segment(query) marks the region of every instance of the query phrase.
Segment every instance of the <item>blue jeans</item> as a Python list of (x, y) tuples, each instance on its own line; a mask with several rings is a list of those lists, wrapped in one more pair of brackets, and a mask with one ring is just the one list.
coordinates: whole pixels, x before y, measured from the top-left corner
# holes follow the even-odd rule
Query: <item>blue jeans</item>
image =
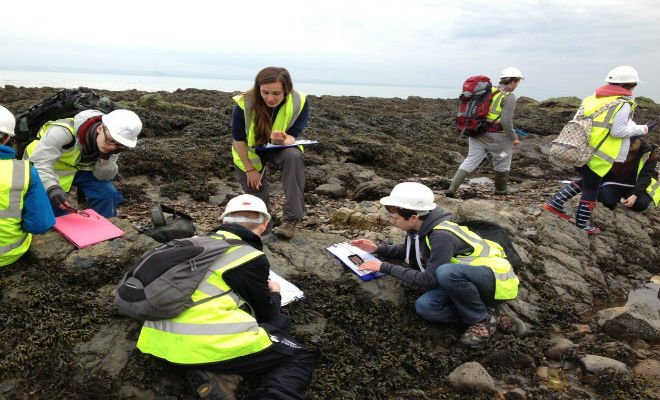
[(438, 283), (438, 288), (429, 290), (417, 299), (415, 304), (417, 314), (424, 319), (433, 322), (451, 323), (461, 321), (469, 325), (479, 322), (488, 316), (487, 304), (494, 304), (495, 278), (491, 269), (483, 266), (473, 266), (462, 264), (447, 263), (438, 267), (435, 272)]
[[(106, 218), (115, 217), (117, 213), (116, 211), (117, 205), (123, 201), (123, 197), (114, 186), (111, 181), (99, 180), (93, 176), (93, 172), (89, 171), (78, 171), (74, 178), (73, 185), (77, 186), (78, 190), (83, 192), (86, 197), (89, 207)], [(67, 212), (62, 210), (57, 207), (52, 207), (56, 217), (67, 214)]]

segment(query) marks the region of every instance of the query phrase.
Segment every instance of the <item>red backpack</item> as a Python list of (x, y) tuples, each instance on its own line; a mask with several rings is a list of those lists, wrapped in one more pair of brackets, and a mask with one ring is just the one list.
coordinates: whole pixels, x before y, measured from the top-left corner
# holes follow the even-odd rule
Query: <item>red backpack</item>
[(489, 112), (490, 104), (493, 94), (491, 90), (492, 86), (490, 78), (480, 75), (470, 77), (463, 83), (462, 92), (459, 98), (460, 102), (457, 117), (457, 127), (459, 134), (471, 137), (478, 136), (488, 131), (491, 125), (486, 119)]

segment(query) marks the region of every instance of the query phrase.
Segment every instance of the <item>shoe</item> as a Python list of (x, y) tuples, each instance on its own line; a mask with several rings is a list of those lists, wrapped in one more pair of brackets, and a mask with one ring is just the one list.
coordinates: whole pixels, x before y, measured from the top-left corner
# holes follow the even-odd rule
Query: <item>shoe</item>
[(210, 373), (200, 369), (191, 369), (186, 372), (186, 377), (193, 390), (195, 390), (198, 395), (200, 400), (227, 400), (228, 398), (223, 392), (218, 383)]
[(496, 332), (497, 320), (494, 316), (488, 316), (483, 320), (471, 325), (461, 337), (460, 342), (464, 345), (471, 348), (476, 349), (483, 347), (491, 336)]
[(512, 314), (506, 313), (499, 313), (497, 321), (497, 329), (506, 333), (512, 334), (517, 337), (523, 337), (527, 335), (528, 329), (525, 323), (521, 319), (516, 316)]
[(558, 216), (563, 219), (570, 219), (571, 217), (562, 210), (558, 209), (551, 205), (547, 203), (546, 202), (543, 206), (544, 209)]
[(288, 240), (294, 237), (296, 232), (296, 221), (287, 220), (281, 225), (274, 229), (273, 233), (278, 237), (282, 239)]
[(587, 226), (583, 228), (581, 228), (589, 235), (595, 235), (599, 234), (602, 230), (599, 227), (595, 226)]
[(447, 197), (451, 198), (455, 198), (456, 196), (455, 192), (447, 191), (445, 191), (444, 194)]

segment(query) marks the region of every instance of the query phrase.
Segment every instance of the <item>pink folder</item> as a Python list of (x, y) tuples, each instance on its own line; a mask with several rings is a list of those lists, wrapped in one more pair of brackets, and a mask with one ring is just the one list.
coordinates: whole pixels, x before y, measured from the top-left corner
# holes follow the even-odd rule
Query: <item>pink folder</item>
[(125, 232), (91, 209), (90, 209), (62, 216), (56, 218), (56, 223), (54, 228), (80, 249), (103, 241), (122, 236)]

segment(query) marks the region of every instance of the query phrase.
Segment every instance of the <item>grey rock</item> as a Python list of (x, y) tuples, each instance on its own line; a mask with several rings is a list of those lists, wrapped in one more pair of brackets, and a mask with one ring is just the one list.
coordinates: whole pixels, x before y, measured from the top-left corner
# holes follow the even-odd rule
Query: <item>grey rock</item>
[(461, 365), (449, 374), (448, 380), (451, 385), (461, 390), (483, 392), (496, 392), (496, 387), (493, 379), (482, 365), (476, 362), (469, 362)]
[(629, 368), (623, 363), (619, 361), (606, 357), (599, 356), (595, 355), (587, 355), (579, 359), (586, 369), (586, 370), (597, 375), (601, 374), (609, 370), (613, 371), (617, 373), (626, 373), (630, 372)]
[(597, 322), (604, 332), (615, 338), (640, 339), (652, 342), (660, 341), (660, 312), (652, 309), (647, 305), (643, 303), (635, 303), (629, 306), (605, 309), (598, 312), (596, 315), (598, 319)]
[(370, 200), (377, 200), (390, 194), (391, 190), (397, 184), (394, 181), (378, 177), (376, 179), (358, 184), (355, 188), (353, 200), (357, 201)]
[(560, 360), (568, 353), (578, 346), (568, 339), (561, 337), (555, 337), (550, 340), (550, 347), (546, 351), (546, 356), (551, 359), (556, 360)]
[(315, 193), (333, 198), (339, 198), (346, 197), (347, 192), (346, 188), (340, 184), (332, 183), (326, 183), (328, 184), (323, 184), (317, 187), (314, 191)]

